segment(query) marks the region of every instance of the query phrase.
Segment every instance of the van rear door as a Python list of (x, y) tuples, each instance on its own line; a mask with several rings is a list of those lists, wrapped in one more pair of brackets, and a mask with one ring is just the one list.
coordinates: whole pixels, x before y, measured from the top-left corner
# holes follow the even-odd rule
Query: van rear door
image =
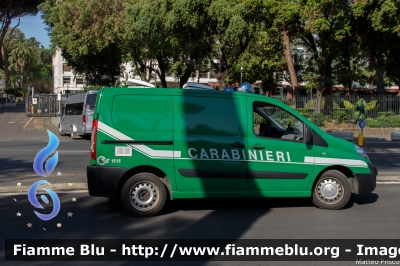
[(84, 115), (86, 115), (86, 124), (84, 130), (86, 132), (91, 132), (93, 118), (93, 114), (95, 109), (97, 97), (97, 93), (93, 94), (88, 94), (86, 95), (86, 99), (84, 109), (85, 110)]

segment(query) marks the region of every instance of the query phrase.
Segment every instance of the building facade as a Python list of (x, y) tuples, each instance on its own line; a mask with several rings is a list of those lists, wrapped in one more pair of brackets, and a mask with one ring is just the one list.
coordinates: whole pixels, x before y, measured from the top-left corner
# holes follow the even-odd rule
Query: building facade
[[(84, 76), (79, 76), (74, 74), (72, 68), (67, 64), (66, 60), (62, 57), (60, 48), (58, 49), (53, 57), (53, 93), (58, 94), (58, 93), (65, 94), (68, 92), (73, 94), (82, 92), (85, 84)], [(192, 75), (188, 81), (191, 82), (195, 82), (203, 84), (208, 84), (217, 82), (216, 78), (212, 78), (211, 73), (203, 71), (195, 71)], [(136, 79), (141, 79), (133, 74), (133, 66), (129, 63), (123, 64), (124, 71), (119, 80), (121, 83), (125, 80), (129, 78)], [(179, 88), (179, 79), (172, 75), (167, 75), (166, 80), (168, 87), (173, 88)], [(154, 84), (158, 87), (162, 86), (160, 80), (153, 76), (153, 78), (149, 80), (149, 83)]]

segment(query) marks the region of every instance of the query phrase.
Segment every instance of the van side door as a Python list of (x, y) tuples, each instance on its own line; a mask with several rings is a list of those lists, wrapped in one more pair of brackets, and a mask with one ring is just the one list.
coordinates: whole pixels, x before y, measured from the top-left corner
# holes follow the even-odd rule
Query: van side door
[[(247, 181), (247, 165), (243, 158), (246, 142), (246, 120), (243, 111), (246, 102), (239, 99), (233, 94), (220, 96), (205, 96), (201, 94), (186, 93), (183, 90), (182, 95), (175, 96), (174, 113), (174, 150), (182, 151), (178, 156), (174, 155), (175, 173), (178, 193), (174, 196), (199, 198), (213, 196), (237, 196), (239, 192), (245, 192)], [(225, 192), (232, 192), (231, 194)]]
[(314, 148), (312, 144), (306, 144), (304, 135), (305, 124), (291, 112), (274, 104), (269, 103), (250, 98), (247, 102), (248, 134), (248, 166), (249, 164), (248, 187), (249, 193), (255, 196), (309, 196), (309, 192), (305, 191), (311, 179), (314, 165), (305, 160), (306, 157), (314, 157)]

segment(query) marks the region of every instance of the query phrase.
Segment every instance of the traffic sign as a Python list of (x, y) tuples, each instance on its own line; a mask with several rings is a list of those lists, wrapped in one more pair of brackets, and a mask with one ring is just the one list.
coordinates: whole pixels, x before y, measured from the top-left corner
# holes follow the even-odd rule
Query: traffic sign
[(364, 119), (360, 119), (358, 124), (361, 129), (363, 129), (366, 125), (366, 123)]

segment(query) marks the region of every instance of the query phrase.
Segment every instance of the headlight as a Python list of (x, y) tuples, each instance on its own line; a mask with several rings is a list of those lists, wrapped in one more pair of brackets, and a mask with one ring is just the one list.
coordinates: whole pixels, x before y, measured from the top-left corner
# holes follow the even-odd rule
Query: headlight
[(369, 159), (366, 153), (362, 148), (357, 145), (354, 145), (357, 152), (359, 156), (365, 157)]

